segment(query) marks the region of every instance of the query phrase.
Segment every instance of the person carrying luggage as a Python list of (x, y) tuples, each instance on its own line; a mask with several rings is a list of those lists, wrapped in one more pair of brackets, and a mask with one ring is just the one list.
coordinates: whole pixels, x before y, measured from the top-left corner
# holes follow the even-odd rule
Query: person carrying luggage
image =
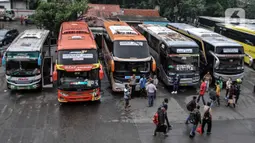
[(193, 120), (192, 118), (193, 122), (192, 124), (193, 124), (192, 130), (191, 128), (190, 135), (189, 135), (192, 139), (195, 135), (195, 134), (198, 124), (201, 124), (201, 115), (200, 110), (199, 112), (200, 107), (198, 104), (196, 108), (193, 112), (194, 114)]
[(193, 98), (186, 106), (187, 109), (190, 113), (187, 119), (186, 120), (185, 124), (189, 124), (190, 121), (191, 123), (191, 117), (192, 113), (196, 107), (197, 105), (196, 101), (197, 97), (195, 96), (193, 96)]
[(166, 137), (167, 135), (167, 125), (165, 125), (165, 121), (169, 124), (168, 118), (167, 117), (166, 110), (163, 106), (159, 108), (157, 112), (156, 112), (154, 116), (153, 121), (156, 126), (155, 131), (154, 129), (154, 134), (152, 135), (156, 136), (157, 134), (157, 132), (163, 132)]

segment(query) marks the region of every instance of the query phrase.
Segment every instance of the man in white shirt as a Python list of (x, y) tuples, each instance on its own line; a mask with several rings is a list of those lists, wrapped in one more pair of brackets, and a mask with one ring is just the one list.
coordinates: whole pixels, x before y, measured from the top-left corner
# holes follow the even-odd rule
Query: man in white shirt
[(230, 88), (232, 84), (232, 79), (230, 77), (226, 83), (226, 93), (225, 98), (226, 100), (229, 93)]
[(152, 107), (153, 106), (154, 96), (154, 95), (157, 90), (156, 86), (153, 84), (153, 80), (151, 80), (150, 83), (146, 88), (147, 93), (148, 97), (148, 101), (149, 107)]

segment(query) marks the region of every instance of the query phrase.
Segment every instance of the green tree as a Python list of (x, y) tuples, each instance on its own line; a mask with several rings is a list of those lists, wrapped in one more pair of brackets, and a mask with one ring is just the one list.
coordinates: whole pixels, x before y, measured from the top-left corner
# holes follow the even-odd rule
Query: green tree
[(179, 13), (181, 17), (186, 19), (187, 17), (194, 18), (195, 18), (203, 13), (205, 9), (204, 4), (205, 6), (205, 1), (203, 0), (181, 0), (178, 5), (179, 9)]
[(53, 36), (57, 36), (62, 22), (68, 21), (77, 20), (77, 17), (87, 10), (88, 6), (88, 1), (86, 0), (77, 0), (72, 3), (68, 2), (64, 0), (52, 0), (49, 2), (41, 2), (36, 10), (34, 17), (35, 24), (41, 28), (47, 29), (51, 31), (53, 34)]
[(206, 0), (205, 9), (204, 15), (209, 16), (214, 16), (219, 17), (217, 16), (222, 16), (224, 15), (224, 11), (225, 11), (223, 7), (219, 1), (218, 0), (214, 1), (216, 0)]
[(246, 18), (255, 19), (255, 14), (254, 16), (255, 12), (255, 0), (247, 0), (246, 6), (244, 8), (246, 14)]

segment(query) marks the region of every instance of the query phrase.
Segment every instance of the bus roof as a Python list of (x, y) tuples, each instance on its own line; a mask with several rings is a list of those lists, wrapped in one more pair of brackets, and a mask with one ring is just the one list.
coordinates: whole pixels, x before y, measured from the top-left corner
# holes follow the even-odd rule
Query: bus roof
[(96, 44), (91, 31), (90, 31), (86, 22), (82, 21), (77, 21), (73, 22), (66, 22), (62, 23), (60, 30), (58, 42), (58, 50), (63, 50), (80, 49), (96, 49)]
[(169, 46), (191, 46), (198, 47), (198, 46), (195, 41), (172, 30), (166, 27), (160, 25), (152, 24), (139, 24), (141, 25), (137, 25), (141, 28), (152, 35), (156, 38), (164, 42)]
[(233, 23), (242, 23), (253, 24), (255, 23), (255, 19), (251, 19), (237, 18), (220, 17), (216, 17), (204, 16), (199, 16), (199, 18), (205, 19), (209, 21), (212, 21), (220, 23), (226, 23), (224, 22)]
[(241, 45), (233, 40), (230, 39), (226, 37), (212, 31), (210, 31), (206, 29), (202, 28), (198, 28), (184, 23), (170, 23), (166, 26), (170, 26), (178, 30), (182, 30), (182, 32), (184, 32), (190, 35), (191, 35), (195, 36), (208, 43), (212, 45), (217, 47), (218, 46), (241, 46)]
[(23, 31), (25, 32), (20, 33), (18, 37), (16, 37), (14, 41), (12, 43), (8, 48), (7, 51), (25, 52), (34, 51), (40, 51), (43, 46), (43, 45), (49, 34), (49, 30), (34, 29), (31, 29), (27, 30)]
[(226, 28), (227, 28), (238, 31), (250, 34), (255, 35), (255, 25), (253, 24), (242, 24), (238, 25), (228, 24), (220, 23), (216, 25), (222, 26)]
[(105, 29), (109, 36), (112, 41), (121, 40), (137, 40), (146, 41), (146, 38), (142, 35), (134, 28), (130, 26), (126, 23), (121, 21), (105, 21), (104, 24)]

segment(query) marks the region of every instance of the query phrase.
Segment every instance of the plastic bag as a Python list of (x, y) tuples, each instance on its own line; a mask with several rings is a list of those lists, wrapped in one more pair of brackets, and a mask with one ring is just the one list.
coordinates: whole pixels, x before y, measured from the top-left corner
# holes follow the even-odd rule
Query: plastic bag
[(202, 134), (202, 127), (203, 126), (199, 125), (196, 130), (199, 134)]

